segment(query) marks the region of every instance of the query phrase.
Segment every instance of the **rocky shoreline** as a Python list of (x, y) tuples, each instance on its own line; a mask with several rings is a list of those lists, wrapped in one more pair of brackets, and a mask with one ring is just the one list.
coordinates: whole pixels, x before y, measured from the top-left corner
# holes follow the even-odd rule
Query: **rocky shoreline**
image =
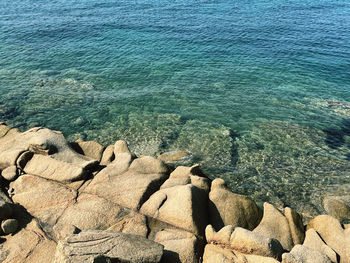
[(200, 169), (198, 165), (172, 167), (160, 159), (149, 156), (137, 156), (130, 151), (125, 141), (119, 141), (105, 148), (97, 142), (79, 140), (73, 143), (67, 142), (62, 133), (40, 127), (23, 132), (0, 123), (0, 163), (1, 179), (0, 204), (1, 238), (0, 262), (130, 262), (203, 262), (207, 263), (236, 262), (282, 262), (287, 263), (336, 262), (345, 263), (350, 262), (350, 226), (329, 215), (319, 215), (304, 225), (301, 214), (287, 206), (282, 211), (266, 202), (262, 210), (250, 197), (233, 193), (222, 179), (210, 180)]

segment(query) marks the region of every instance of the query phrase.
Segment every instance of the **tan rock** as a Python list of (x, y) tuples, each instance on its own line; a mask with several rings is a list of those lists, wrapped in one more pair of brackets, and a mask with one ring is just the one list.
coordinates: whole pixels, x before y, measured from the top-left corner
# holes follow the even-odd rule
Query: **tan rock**
[(206, 245), (203, 257), (203, 263), (276, 263), (280, 262), (273, 258), (265, 257), (254, 255), (247, 255), (236, 251), (232, 251), (212, 244), (207, 244), (209, 245)]
[(70, 236), (65, 240), (59, 241), (55, 255), (54, 263), (96, 262), (109, 262), (108, 259), (113, 262), (148, 263), (156, 263), (160, 262), (163, 252), (163, 246), (159, 244), (136, 235), (125, 234), (118, 232), (95, 230), (87, 230)]
[(48, 239), (44, 232), (43, 232), (35, 221), (31, 221), (22, 229), (14, 235), (10, 235), (6, 236), (6, 241), (3, 246), (0, 253), (0, 258), (2, 258), (4, 263), (41, 263), (52, 262), (53, 256), (55, 252), (56, 247), (56, 243)]
[(89, 141), (77, 140), (76, 142), (82, 151), (82, 154), (98, 161), (100, 161), (101, 160), (104, 149), (104, 147), (100, 144), (97, 142), (93, 141)]
[[(297, 242), (300, 238), (299, 234), (303, 231), (297, 228), (300, 224), (296, 215), (293, 216), (291, 210), (289, 210), (288, 215), (289, 220), (278, 210), (274, 206), (270, 204), (265, 202), (264, 205), (264, 214), (262, 219), (260, 223), (253, 231), (254, 232), (264, 236), (276, 239), (281, 243), (284, 249), (290, 251), (294, 244), (291, 229), (293, 229), (296, 238)], [(289, 222), (291, 222), (292, 226), (289, 225)]]
[(209, 194), (209, 212), (210, 222), (216, 230), (220, 229), (225, 225), (231, 225), (235, 227), (239, 226), (245, 228), (252, 230), (258, 225), (261, 219), (262, 215), (262, 211), (255, 203), (251, 198), (241, 195), (233, 193), (228, 189), (224, 181), (218, 178), (213, 181), (211, 186), (211, 190)]
[(60, 161), (50, 157), (51, 156), (47, 156), (35, 154), (31, 160), (25, 166), (24, 170), (27, 174), (31, 174), (39, 176), (44, 178), (61, 182), (69, 182), (76, 181), (82, 179), (89, 174), (83, 168), (76, 165)]
[(306, 232), (306, 236), (303, 245), (311, 249), (318, 251), (323, 254), (327, 255), (330, 258), (332, 262), (338, 262), (336, 252), (324, 243), (324, 241), (323, 241), (315, 230), (311, 228), (307, 231)]
[(323, 199), (323, 206), (327, 213), (332, 216), (339, 220), (343, 220), (350, 219), (350, 196), (328, 196)]
[(77, 201), (74, 205), (70, 205), (64, 212), (57, 222), (54, 228), (55, 239), (58, 240), (62, 239), (65, 236), (60, 233), (68, 233), (66, 227), (72, 225), (82, 230), (95, 229), (100, 229), (104, 230), (116, 224), (120, 221), (127, 217), (132, 217), (136, 213), (127, 209), (119, 206), (103, 198), (94, 195), (82, 193), (77, 199)]
[(1, 122), (0, 125), (0, 138), (6, 135), (11, 128), (6, 125), (5, 123)]
[(207, 212), (205, 208), (207, 205), (207, 197), (205, 193), (199, 189), (189, 184), (185, 185), (175, 186), (170, 188), (162, 189), (153, 194), (142, 206), (140, 210), (143, 213), (149, 216), (168, 223), (198, 235), (203, 236), (205, 227), (207, 224)]
[(61, 184), (46, 179), (31, 175), (23, 175), (9, 185), (14, 189), (15, 193), (12, 198), (15, 203), (19, 203), (21, 205), (32, 215), (37, 218), (46, 225), (53, 226), (66, 208), (68, 206), (75, 202), (76, 192), (69, 188)]
[(108, 228), (107, 230), (122, 232), (128, 234), (132, 234), (141, 236), (147, 238), (149, 230), (147, 224), (147, 220), (145, 216), (141, 214), (135, 213), (136, 214), (130, 213), (130, 217), (128, 216), (124, 217), (124, 218), (114, 225)]
[(161, 174), (168, 173), (169, 171), (169, 167), (162, 161), (149, 156), (145, 156), (138, 158), (133, 161), (130, 166), (130, 170), (132, 170), (138, 173), (147, 174)]
[(111, 163), (114, 159), (115, 158), (114, 153), (114, 145), (111, 145), (107, 146), (102, 155), (102, 157), (100, 163), (102, 165), (107, 165)]
[(139, 209), (144, 202), (155, 192), (159, 189), (160, 185), (169, 177), (165, 174), (141, 174), (131, 170), (119, 175), (109, 176), (108, 172), (101, 173), (111, 165), (100, 172), (84, 190), (84, 192), (94, 194), (107, 199), (119, 205), (133, 209)]
[(282, 256), (282, 263), (331, 263), (331, 260), (325, 255), (317, 251), (302, 245), (297, 245), (295, 246), (294, 246), (290, 253), (284, 253)]
[(284, 214), (287, 220), (290, 227), (291, 234), (293, 242), (293, 245), (302, 244), (305, 238), (305, 234), (304, 227), (302, 219), (302, 216), (292, 209), (288, 207), (287, 206), (284, 210)]
[(325, 243), (337, 253), (340, 257), (340, 263), (346, 263), (350, 262), (350, 234), (343, 229), (339, 221), (333, 217), (328, 215), (320, 215), (311, 220), (307, 226), (307, 230), (314, 229), (320, 236)]
[(199, 257), (200, 257), (198, 249), (198, 242), (197, 237), (193, 234), (185, 231), (170, 229), (165, 229), (158, 232), (155, 237), (154, 241), (163, 245), (164, 245), (164, 254), (162, 260), (165, 262), (194, 263), (199, 262)]
[(1, 172), (1, 176), (5, 179), (9, 181), (13, 181), (17, 178), (18, 174), (17, 168), (14, 164), (13, 166), (10, 166), (6, 168)]

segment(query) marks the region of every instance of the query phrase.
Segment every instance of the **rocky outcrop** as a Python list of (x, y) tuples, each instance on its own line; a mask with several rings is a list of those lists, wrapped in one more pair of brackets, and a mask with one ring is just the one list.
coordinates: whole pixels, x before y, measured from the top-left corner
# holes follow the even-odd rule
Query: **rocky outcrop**
[[(349, 262), (349, 226), (340, 224), (337, 219), (325, 215), (314, 218), (307, 226), (306, 238), (301, 216), (295, 211), (287, 207), (281, 212), (271, 204), (265, 203), (263, 212), (250, 197), (231, 192), (222, 179), (211, 180), (203, 174), (198, 165), (171, 167), (159, 158), (148, 156), (138, 157), (131, 152), (126, 142), (121, 140), (105, 148), (99, 143), (79, 141), (70, 145), (61, 133), (43, 128), (34, 128), (24, 133), (0, 123), (0, 232), (4, 241), (0, 246), (0, 262), (91, 262), (174, 262), (178, 263), (243, 262), (274, 262)], [(333, 202), (325, 201), (331, 212)], [(342, 213), (342, 220), (346, 220), (346, 214)]]

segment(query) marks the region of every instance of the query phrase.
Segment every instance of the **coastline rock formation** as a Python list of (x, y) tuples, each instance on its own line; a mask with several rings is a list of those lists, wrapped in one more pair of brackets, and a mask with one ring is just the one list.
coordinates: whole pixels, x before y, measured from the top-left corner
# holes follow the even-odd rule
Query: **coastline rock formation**
[(97, 142), (85, 142), (80, 140), (74, 143), (67, 142), (62, 133), (39, 127), (23, 132), (0, 123), (0, 217), (1, 225), (0, 262), (26, 262), (30, 263), (47, 262), (63, 263), (74, 262), (174, 262), (192, 263), (281, 262), (287, 263), (330, 262), (350, 263), (350, 228), (329, 215), (320, 215), (304, 226), (301, 215), (287, 206), (282, 212), (266, 202), (262, 211), (251, 198), (231, 192), (222, 179), (210, 180), (200, 169), (198, 165), (173, 167), (162, 160), (149, 156), (138, 157), (130, 151), (126, 142), (121, 140), (105, 148)]

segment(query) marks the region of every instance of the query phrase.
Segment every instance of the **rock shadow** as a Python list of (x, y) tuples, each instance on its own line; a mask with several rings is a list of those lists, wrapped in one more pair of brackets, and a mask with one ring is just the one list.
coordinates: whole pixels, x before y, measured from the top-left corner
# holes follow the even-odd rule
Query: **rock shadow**
[[(336, 149), (345, 145), (345, 136), (350, 136), (350, 119), (344, 119), (341, 123), (340, 128), (338, 129), (328, 129), (322, 130), (326, 133), (326, 137), (325, 142), (330, 148), (335, 149)], [(349, 162), (350, 160), (350, 153), (349, 153), (346, 158)], [(350, 145), (348, 147), (350, 150)]]

